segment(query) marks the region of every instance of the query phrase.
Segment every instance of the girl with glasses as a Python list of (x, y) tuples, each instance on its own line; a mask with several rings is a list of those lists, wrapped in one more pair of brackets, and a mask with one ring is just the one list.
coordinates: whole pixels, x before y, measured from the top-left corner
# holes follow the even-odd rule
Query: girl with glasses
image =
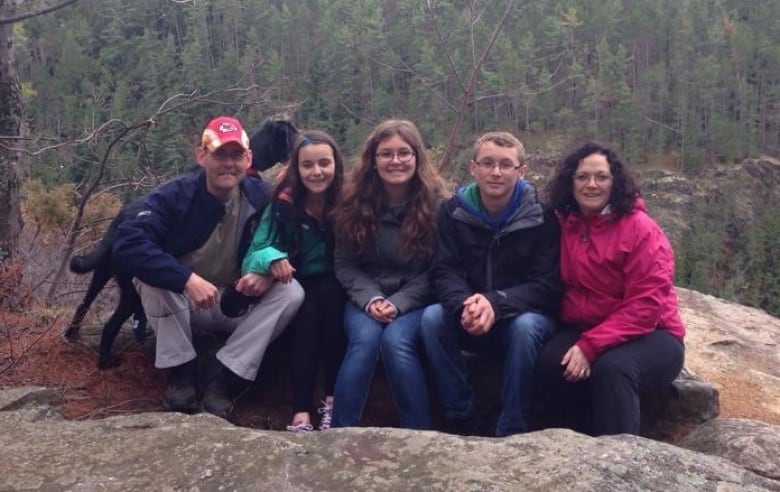
[(432, 298), (426, 270), (436, 244), (435, 215), (443, 193), (439, 176), (427, 158), (420, 133), (412, 122), (404, 120), (388, 120), (375, 127), (363, 145), (362, 152), (345, 185), (342, 198), (334, 213), (336, 236), (335, 271), (349, 298), (344, 315), (347, 349), (335, 386), (334, 427), (358, 426), (367, 399), (378, 359), (382, 359), (402, 427), (423, 429), (430, 428), (429, 400), (420, 359), (420, 322), (423, 310)]

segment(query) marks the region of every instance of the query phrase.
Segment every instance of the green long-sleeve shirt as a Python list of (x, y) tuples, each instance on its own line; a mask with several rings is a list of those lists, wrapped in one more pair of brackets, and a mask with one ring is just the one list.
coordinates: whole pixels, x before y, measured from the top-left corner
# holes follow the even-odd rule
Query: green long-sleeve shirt
[[(303, 278), (332, 271), (332, 262), (328, 255), (328, 250), (325, 238), (325, 233), (313, 217), (306, 215), (300, 224), (301, 232), (301, 242), (300, 251), (292, 252), (286, 250), (286, 246), (292, 243), (291, 237), (280, 237), (279, 228), (273, 233), (269, 234), (275, 221), (286, 222), (285, 214), (271, 205), (266, 208), (255, 233), (251, 244), (242, 264), (242, 274), (249, 273), (268, 274), (272, 263), (277, 260), (285, 258), (291, 261), (296, 270), (295, 277)], [(291, 232), (286, 235), (291, 236)]]

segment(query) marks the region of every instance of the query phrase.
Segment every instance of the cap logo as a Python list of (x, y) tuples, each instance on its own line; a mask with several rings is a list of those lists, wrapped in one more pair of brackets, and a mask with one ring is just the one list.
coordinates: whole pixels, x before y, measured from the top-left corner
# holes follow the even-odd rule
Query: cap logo
[(225, 133), (238, 131), (238, 129), (236, 126), (229, 122), (221, 122), (219, 126), (218, 131), (221, 133)]

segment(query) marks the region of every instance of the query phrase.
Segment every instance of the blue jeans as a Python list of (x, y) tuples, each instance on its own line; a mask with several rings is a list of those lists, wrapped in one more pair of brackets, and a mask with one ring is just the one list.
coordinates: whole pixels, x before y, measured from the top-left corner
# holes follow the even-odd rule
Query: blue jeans
[(528, 431), (535, 365), (543, 344), (553, 333), (556, 324), (550, 317), (530, 312), (497, 322), (487, 334), (480, 336), (469, 335), (451, 315), (444, 310), (441, 303), (426, 307), (422, 319), (422, 338), (445, 412), (447, 419), (468, 419), (476, 409), (476, 397), (469, 380), (468, 370), (462, 349), (481, 352), (504, 350), (504, 367), (502, 397), (502, 408), (495, 431), (496, 436), (505, 436)]
[(345, 307), (344, 326), (347, 338), (347, 349), (336, 380), (334, 395), (333, 427), (356, 426), (360, 421), (371, 386), (377, 361), (381, 355), (398, 414), (400, 425), (405, 428), (426, 429), (431, 428), (429, 401), (424, 374), (419, 355), (420, 349), (420, 322), (423, 312), (422, 307), (403, 314), (387, 325), (380, 324), (352, 302)]

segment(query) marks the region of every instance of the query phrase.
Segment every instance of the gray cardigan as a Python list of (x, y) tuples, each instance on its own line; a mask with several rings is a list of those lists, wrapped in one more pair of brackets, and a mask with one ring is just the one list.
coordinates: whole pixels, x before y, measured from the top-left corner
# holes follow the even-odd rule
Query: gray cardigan
[(362, 254), (352, 254), (337, 244), (335, 252), (334, 268), (336, 276), (353, 302), (364, 310), (371, 299), (383, 298), (393, 304), (399, 311), (399, 315), (414, 309), (428, 305), (431, 301), (431, 291), (427, 271), (430, 259), (409, 258), (401, 249), (400, 238), (404, 209), (400, 208), (384, 209), (380, 218), (380, 225), (373, 250)]

